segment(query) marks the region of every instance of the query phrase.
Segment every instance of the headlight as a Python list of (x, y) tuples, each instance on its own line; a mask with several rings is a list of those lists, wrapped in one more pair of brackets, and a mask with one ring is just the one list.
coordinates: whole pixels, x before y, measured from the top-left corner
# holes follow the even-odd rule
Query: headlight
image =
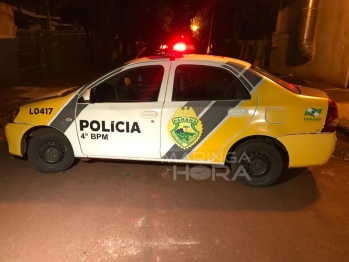
[(20, 111), (19, 107), (18, 107), (10, 113), (9, 119), (9, 123), (13, 123), (15, 119), (19, 113)]

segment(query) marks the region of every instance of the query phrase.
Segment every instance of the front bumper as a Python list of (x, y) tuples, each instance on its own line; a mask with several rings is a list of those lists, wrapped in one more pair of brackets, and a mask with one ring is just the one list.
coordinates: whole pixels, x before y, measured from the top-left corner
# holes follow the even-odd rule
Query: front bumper
[(5, 132), (6, 138), (8, 142), (9, 153), (17, 156), (21, 156), (22, 157), (25, 151), (25, 149), (22, 145), (22, 141), (23, 137), (27, 131), (33, 127), (33, 126), (27, 124), (9, 123), (5, 126)]
[(289, 168), (301, 167), (322, 165), (328, 162), (334, 152), (337, 140), (336, 133), (319, 133), (315, 134), (306, 134), (290, 135), (276, 138), (285, 146), (289, 156)]

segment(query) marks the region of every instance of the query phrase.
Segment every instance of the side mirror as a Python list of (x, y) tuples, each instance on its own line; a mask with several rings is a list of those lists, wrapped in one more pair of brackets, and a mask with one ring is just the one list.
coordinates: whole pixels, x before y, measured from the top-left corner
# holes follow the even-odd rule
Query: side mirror
[(87, 89), (83, 92), (82, 97), (85, 102), (94, 102), (91, 100), (93, 100), (91, 96), (91, 89)]

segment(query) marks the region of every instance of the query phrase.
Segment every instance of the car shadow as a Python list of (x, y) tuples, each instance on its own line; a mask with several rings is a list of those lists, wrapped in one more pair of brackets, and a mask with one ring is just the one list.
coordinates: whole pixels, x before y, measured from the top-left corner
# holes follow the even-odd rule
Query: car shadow
[(214, 180), (210, 178), (198, 180), (186, 175), (174, 175), (174, 170), (183, 172), (187, 169), (192, 169), (195, 165), (176, 165), (168, 163), (162, 163), (131, 161), (95, 160), (90, 163), (79, 162), (72, 168), (62, 173), (50, 174), (43, 174), (36, 171), (29, 162), (14, 158), (3, 150), (0, 162), (1, 169), (0, 176), (0, 202), (61, 203), (77, 206), (95, 205), (116, 208), (141, 208), (171, 210), (185, 209), (196, 210), (206, 209), (223, 210), (282, 211), (294, 211), (303, 209), (318, 201), (319, 195), (313, 174), (305, 168), (286, 170), (280, 180), (275, 185), (264, 188), (258, 188), (248, 187), (231, 180), (227, 181), (219, 176)]
[[(102, 163), (110, 163), (131, 164), (135, 164), (147, 166), (151, 166), (158, 165), (158, 163), (154, 162), (141, 161), (127, 160), (101, 159), (84, 159), (82, 160), (76, 159), (73, 164), (72, 168), (81, 162), (91, 164), (99, 162)], [(305, 173), (310, 172), (307, 168), (299, 168), (287, 169), (288, 163), (289, 162), (285, 162), (284, 165), (287, 168), (284, 168), (280, 177), (271, 187), (276, 186), (280, 184), (286, 183), (289, 181), (294, 179), (300, 175)], [(182, 164), (174, 163), (172, 164), (165, 161), (160, 164), (164, 166), (172, 166), (177, 165), (178, 170), (187, 168), (190, 172), (193, 168), (202, 167), (207, 169), (212, 170), (213, 165), (206, 165)], [(229, 167), (225, 165), (223, 169), (218, 164), (215, 168), (217, 174), (224, 173), (224, 169), (229, 169)], [(229, 170), (229, 174), (226, 176), (231, 180), (234, 174)], [(199, 177), (193, 178), (196, 175), (191, 174), (193, 175), (192, 179), (197, 180), (205, 180), (209, 178), (207, 177), (202, 179), (198, 178)], [(184, 170), (181, 170), (183, 175)], [(197, 173), (195, 170), (194, 174)]]

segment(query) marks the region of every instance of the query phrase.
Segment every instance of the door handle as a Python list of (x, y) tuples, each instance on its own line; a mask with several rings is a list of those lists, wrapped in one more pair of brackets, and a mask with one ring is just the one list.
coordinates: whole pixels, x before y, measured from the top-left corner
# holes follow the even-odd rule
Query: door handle
[(143, 111), (141, 114), (142, 117), (145, 118), (154, 118), (158, 116), (158, 113), (155, 111)]
[(229, 116), (238, 117), (244, 116), (246, 115), (248, 111), (246, 109), (240, 108), (232, 108), (228, 110), (228, 114)]

